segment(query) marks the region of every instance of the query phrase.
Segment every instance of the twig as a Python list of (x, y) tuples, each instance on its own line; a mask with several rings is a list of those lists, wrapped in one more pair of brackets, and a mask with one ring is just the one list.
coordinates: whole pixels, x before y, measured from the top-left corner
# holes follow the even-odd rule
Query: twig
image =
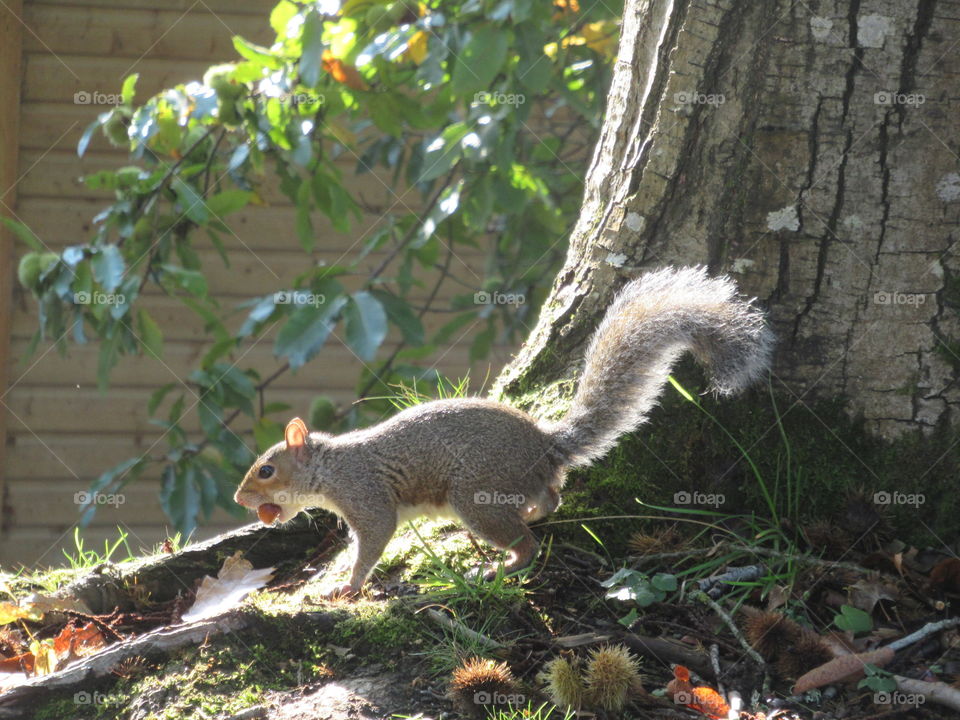
[(702, 591), (698, 591), (691, 596), (708, 605), (728, 627), (747, 655), (757, 663), (761, 668), (766, 668), (766, 663), (756, 650), (748, 643), (731, 617), (719, 604)]
[(939, 631), (960, 625), (960, 617), (956, 617), (934, 622), (928, 623), (913, 633), (890, 643), (886, 647), (896, 652), (917, 642), (926, 637)]

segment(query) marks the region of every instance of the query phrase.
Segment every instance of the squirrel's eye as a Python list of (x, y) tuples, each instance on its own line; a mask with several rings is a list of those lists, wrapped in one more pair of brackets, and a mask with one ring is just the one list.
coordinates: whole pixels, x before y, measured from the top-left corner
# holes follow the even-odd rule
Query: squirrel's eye
[(275, 469), (272, 465), (267, 464), (260, 467), (258, 473), (259, 478), (263, 479), (267, 479), (273, 476)]

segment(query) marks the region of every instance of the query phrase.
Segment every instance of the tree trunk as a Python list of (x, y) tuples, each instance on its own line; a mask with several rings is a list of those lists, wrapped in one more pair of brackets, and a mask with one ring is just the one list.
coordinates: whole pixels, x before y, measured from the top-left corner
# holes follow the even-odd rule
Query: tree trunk
[(848, 414), (863, 416), (870, 431), (891, 438), (910, 430), (958, 420), (960, 356), (960, 267), (951, 236), (960, 216), (960, 177), (956, 152), (960, 117), (948, 107), (960, 66), (956, 4), (928, 0), (713, 2), (626, 0), (619, 53), (602, 130), (587, 177), (582, 212), (571, 239), (568, 257), (527, 344), (494, 389), (546, 414), (569, 388), (596, 320), (624, 280), (646, 269), (669, 264), (707, 264), (712, 272), (730, 272), (744, 291), (767, 305), (778, 342), (773, 385), (799, 400), (844, 397)]

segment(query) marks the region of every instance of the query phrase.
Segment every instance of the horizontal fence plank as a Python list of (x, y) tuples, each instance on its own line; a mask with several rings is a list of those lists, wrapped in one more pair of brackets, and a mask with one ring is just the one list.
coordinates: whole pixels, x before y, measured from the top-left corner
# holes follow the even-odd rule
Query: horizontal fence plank
[[(56, 248), (90, 239), (98, 227), (91, 220), (107, 206), (107, 200), (85, 197), (58, 199), (45, 197), (25, 196), (18, 205), (17, 216), (32, 229), (46, 244)], [(221, 232), (220, 236), (228, 253), (272, 250), (303, 253), (295, 233), (295, 213), (291, 204), (254, 205), (226, 216), (223, 221), (233, 232)], [(358, 221), (351, 218), (349, 232), (336, 231), (327, 216), (315, 211), (312, 215), (317, 249), (321, 251), (359, 252), (365, 242), (380, 225), (382, 213), (363, 213)], [(491, 240), (481, 241), (479, 250), (463, 245), (458, 245), (454, 248), (458, 256), (482, 254)], [(194, 242), (202, 246), (210, 246), (206, 234), (201, 231), (194, 234)]]
[[(158, 324), (163, 332), (165, 353), (162, 359), (169, 364), (188, 362), (197, 355), (198, 348), (207, 349), (212, 342), (210, 333), (204, 329), (200, 320), (192, 311), (176, 300), (165, 296), (153, 296), (139, 299), (139, 307), (145, 309)], [(15, 341), (11, 354), (11, 358), (20, 358), (37, 328), (36, 307), (27, 304), (27, 310), (15, 313), (12, 335)], [(430, 338), (456, 315), (451, 313), (427, 313), (422, 322), (426, 337)], [(227, 318), (225, 324), (229, 331), (236, 331), (244, 320), (248, 310), (243, 310)], [(400, 331), (391, 323), (385, 344), (400, 340)], [(279, 326), (266, 330), (264, 342), (271, 346)], [(454, 341), (470, 327), (465, 326), (450, 342)], [(232, 305), (224, 303), (224, 314), (230, 313)], [(460, 343), (469, 343), (474, 338), (468, 334)], [(40, 345), (40, 349), (34, 358), (45, 350), (45, 345)], [(77, 349), (83, 353), (85, 346), (77, 345)], [(27, 366), (31, 363), (32, 359), (26, 359)], [(139, 332), (134, 323), (133, 332)], [(423, 302), (414, 298), (413, 303)], [(153, 357), (146, 353), (147, 358)]]
[[(50, 433), (69, 431), (84, 427), (93, 428), (101, 432), (127, 432), (136, 433), (151, 432), (154, 428), (146, 414), (146, 405), (155, 387), (114, 387), (106, 394), (101, 394), (93, 382), (77, 387), (16, 385), (2, 401), (11, 413), (8, 428), (9, 433), (33, 432), (43, 437)], [(349, 391), (359, 377), (359, 362), (344, 370), (328, 366), (324, 382), (309, 390), (285, 387), (270, 387), (265, 396), (267, 402), (284, 402), (292, 408), (287, 414), (306, 414), (314, 395), (335, 393), (343, 400), (343, 392)], [(192, 391), (185, 389), (187, 411), (181, 423), (187, 430), (198, 430), (199, 424), (194, 408), (199, 399)], [(445, 358), (445, 369), (454, 368), (453, 377), (466, 375), (466, 367), (456, 367)], [(482, 382), (485, 373), (472, 375), (478, 383)], [(178, 382), (171, 372), (164, 382)]]
[[(205, 0), (200, 4), (209, 8), (216, 13), (240, 13), (261, 16), (267, 16), (272, 8), (274, 3), (261, 0)], [(130, 10), (143, 9), (143, 4), (134, 0), (29, 0), (34, 4), (61, 7), (70, 7), (77, 6), (88, 8), (90, 12), (94, 12), (96, 8), (106, 8)], [(165, 9), (185, 11), (197, 4), (197, 0), (167, 0), (163, 3)]]
[[(17, 187), (20, 197), (71, 200), (76, 198), (100, 200), (105, 206), (113, 197), (111, 192), (90, 190), (81, 179), (84, 175), (91, 175), (103, 169), (113, 169), (130, 163), (122, 154), (89, 152), (82, 158), (77, 157), (75, 144), (68, 145), (62, 142), (55, 150), (26, 150), (21, 153)], [(414, 189), (391, 189), (389, 175), (381, 169), (356, 175), (351, 174), (356, 158), (348, 156), (339, 164), (348, 173), (344, 183), (353, 196), (375, 207), (379, 215), (387, 211), (421, 213), (424, 201)], [(275, 175), (268, 171), (257, 189), (263, 201), (269, 205), (277, 204), (290, 206), (290, 201), (276, 189)], [(224, 182), (223, 189), (233, 188), (232, 183)]]
[[(89, 93), (93, 102), (94, 95), (107, 96), (119, 93), (124, 77), (135, 72), (139, 73), (138, 94), (149, 96), (175, 85), (201, 79), (206, 69), (215, 61), (211, 59), (156, 59), (147, 57), (140, 60), (122, 57), (93, 57), (64, 54), (53, 54), (45, 51), (24, 53), (24, 102), (43, 101), (69, 103), (81, 98), (77, 93)], [(235, 52), (218, 61), (225, 62), (239, 58)], [(89, 107), (100, 112), (110, 108), (101, 104), (98, 110), (91, 103)]]
[[(62, 356), (54, 349), (42, 346), (31, 358), (12, 364), (10, 374), (11, 388), (7, 398), (16, 393), (28, 394), (39, 388), (62, 388), (65, 392), (96, 387), (97, 347), (93, 345), (71, 345), (67, 357)], [(208, 348), (179, 343), (166, 345), (161, 360), (149, 355), (126, 356), (121, 358), (111, 374), (111, 388), (107, 396), (119, 388), (140, 388), (150, 391), (185, 376), (199, 365), (201, 355)], [(341, 345), (339, 338), (332, 338), (315, 359), (302, 368), (285, 373), (272, 383), (270, 387), (319, 393), (353, 393), (363, 365), (353, 353)], [(466, 326), (460, 343), (439, 348), (430, 356), (417, 362), (424, 367), (435, 366), (438, 371), (448, 377), (462, 377), (470, 370), (469, 347), (476, 332), (471, 333)], [(222, 360), (244, 369), (253, 368), (264, 378), (281, 366), (282, 360), (274, 356), (271, 343), (265, 342), (251, 348), (246, 347)], [(489, 359), (475, 363), (471, 376), (480, 383), (490, 367), (494, 373), (510, 356), (512, 346), (494, 346)], [(366, 364), (375, 369), (391, 351), (393, 344), (382, 347), (376, 360)], [(12, 358), (24, 352), (25, 340), (13, 343)]]
[(173, 3), (165, 2), (163, 8), (133, 8), (103, 9), (92, 13), (90, 7), (29, 2), (24, 5), (24, 21), (31, 32), (25, 33), (23, 50), (40, 54), (53, 52), (61, 56), (97, 56), (103, 58), (138, 60), (142, 57), (182, 60), (193, 59), (214, 62), (237, 57), (232, 42), (233, 35), (240, 35), (256, 43), (269, 45), (276, 35), (269, 25), (267, 9), (261, 3), (261, 13), (252, 15), (210, 11), (208, 4), (195, 2), (182, 9), (171, 9)]
[[(91, 493), (87, 493), (88, 483), (58, 479), (42, 481), (32, 480), (11, 480), (9, 484), (9, 505), (12, 509), (11, 521), (19, 528), (52, 526), (66, 528), (77, 522)], [(139, 478), (116, 493), (100, 494), (97, 509), (89, 526), (81, 531), (84, 538), (92, 527), (112, 529), (134, 521), (146, 525), (167, 526), (171, 523), (164, 513), (157, 497), (161, 486), (158, 479)], [(218, 506), (204, 524), (227, 525), (231, 523), (242, 524), (243, 520), (234, 517)]]
[[(200, 247), (197, 252), (207, 281), (209, 295), (220, 300), (247, 299), (294, 287), (296, 278), (312, 268), (348, 263), (356, 254), (337, 250), (317, 251), (310, 257), (295, 248), (276, 251), (254, 251), (246, 249), (232, 253), (229, 267), (225, 266), (217, 251)], [(457, 250), (451, 263), (451, 272), (468, 286), (446, 279), (437, 295), (440, 302), (433, 307), (445, 308), (444, 301), (455, 295), (472, 294), (482, 290), (482, 277), (475, 266), (481, 266), (481, 256), (469, 250)], [(358, 271), (337, 278), (348, 291), (361, 289), (369, 277), (370, 272), (377, 264), (376, 259), (366, 258)], [(427, 284), (436, 279), (433, 271), (426, 271), (421, 268), (414, 275), (425, 284), (410, 296), (418, 300), (427, 298), (432, 286)], [(148, 283), (145, 288), (145, 295), (158, 295), (164, 292), (153, 283)], [(53, 251), (60, 250), (57, 245), (42, 238)], [(386, 253), (380, 253), (380, 259), (386, 258)]]

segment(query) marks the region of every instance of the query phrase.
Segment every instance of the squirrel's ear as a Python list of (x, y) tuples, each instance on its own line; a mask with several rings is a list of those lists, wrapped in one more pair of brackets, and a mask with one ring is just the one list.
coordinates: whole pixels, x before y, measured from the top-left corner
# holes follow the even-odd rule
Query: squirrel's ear
[(302, 419), (298, 418), (293, 418), (287, 425), (285, 429), (285, 441), (288, 449), (297, 452), (302, 451), (306, 444), (308, 433), (308, 428)]

